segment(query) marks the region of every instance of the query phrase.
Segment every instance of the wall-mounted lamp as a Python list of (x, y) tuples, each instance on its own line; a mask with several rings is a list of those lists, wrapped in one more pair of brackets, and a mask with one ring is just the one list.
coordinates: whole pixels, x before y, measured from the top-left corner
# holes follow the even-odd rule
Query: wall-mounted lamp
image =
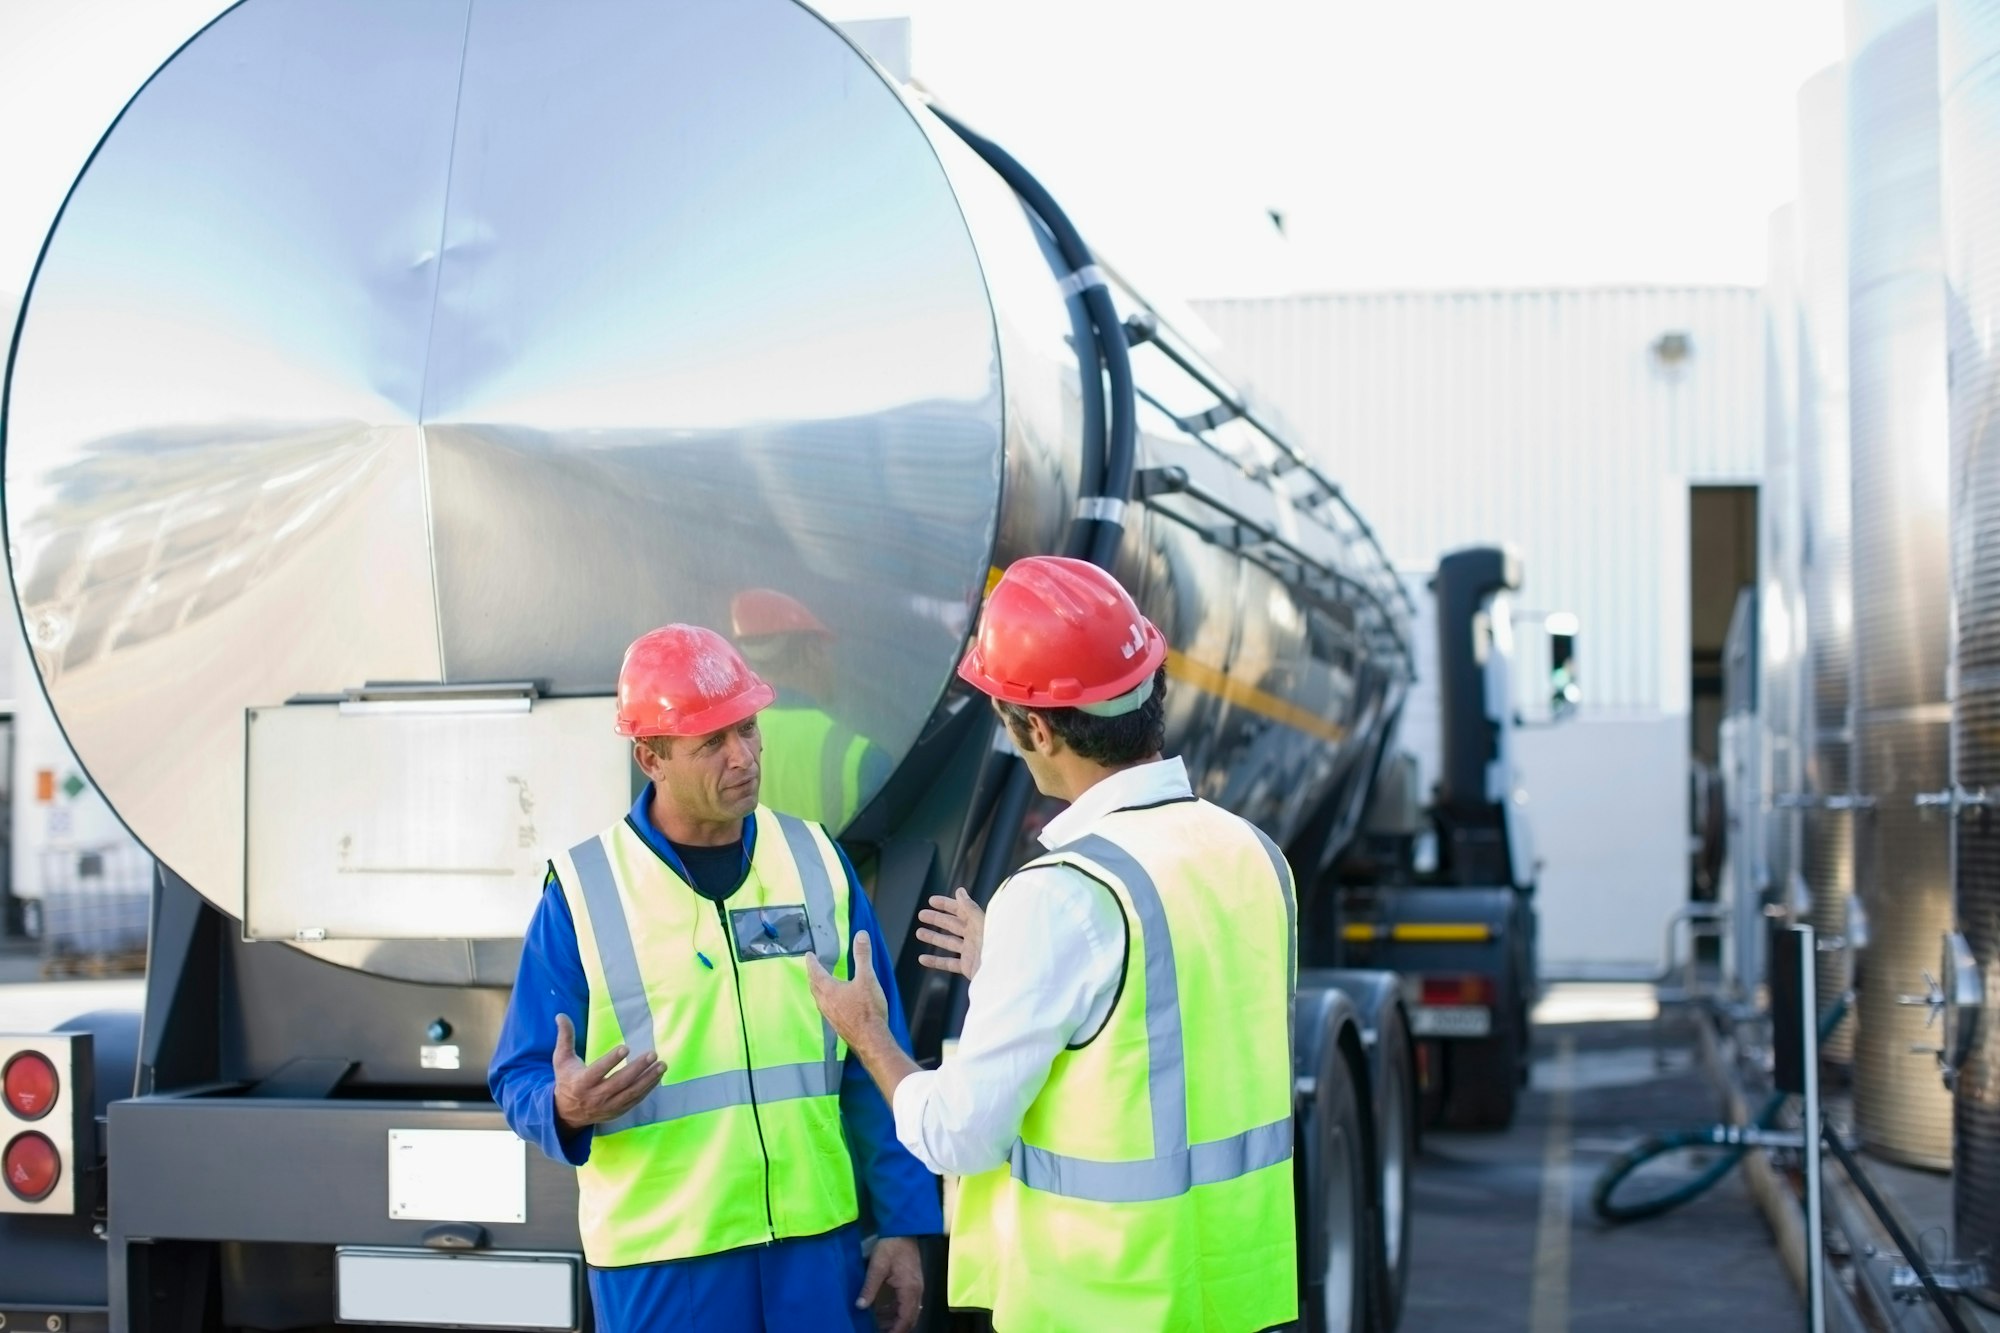
[(1683, 331), (1670, 331), (1662, 334), (1655, 340), (1650, 349), (1658, 362), (1664, 367), (1670, 369), (1678, 368), (1692, 356), (1692, 343), (1689, 334)]

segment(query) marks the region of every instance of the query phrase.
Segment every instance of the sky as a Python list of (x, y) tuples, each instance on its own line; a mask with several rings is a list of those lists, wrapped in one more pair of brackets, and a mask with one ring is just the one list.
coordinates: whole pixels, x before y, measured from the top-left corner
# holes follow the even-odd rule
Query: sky
[[(1374, 0), (1228, 0), (822, 0), (828, 18), (911, 17), (915, 75), (943, 104), (1009, 149), (1056, 193), (1097, 251), (1160, 294), (1183, 298), (1306, 291), (1762, 282), (1768, 215), (1794, 192), (1796, 88), (1842, 54), (1840, 0)], [(47, 226), (91, 147), (130, 94), (176, 46), (223, 6), (216, 0), (6, 0), (0, 14), (0, 303), (22, 290)]]

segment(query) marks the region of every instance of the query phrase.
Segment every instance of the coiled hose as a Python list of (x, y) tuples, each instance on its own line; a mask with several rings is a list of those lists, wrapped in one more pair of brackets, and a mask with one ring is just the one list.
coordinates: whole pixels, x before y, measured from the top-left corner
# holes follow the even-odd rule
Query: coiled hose
[[(1606, 1223), (1625, 1223), (1660, 1216), (1701, 1196), (1732, 1172), (1750, 1149), (1746, 1144), (1724, 1144), (1722, 1153), (1704, 1170), (1673, 1189), (1653, 1197), (1627, 1202), (1616, 1201), (1612, 1196), (1623, 1181), (1645, 1163), (1664, 1154), (1688, 1148), (1718, 1146), (1723, 1127), (1712, 1126), (1648, 1138), (1610, 1162), (1599, 1176), (1592, 1192), (1593, 1209)], [(1765, 1102), (1752, 1124), (1759, 1129), (1771, 1129), (1791, 1094), (1775, 1091)], [(1843, 994), (1822, 1015), (1819, 1027), (1819, 1041), (1826, 1042), (1846, 1015), (1849, 998)]]

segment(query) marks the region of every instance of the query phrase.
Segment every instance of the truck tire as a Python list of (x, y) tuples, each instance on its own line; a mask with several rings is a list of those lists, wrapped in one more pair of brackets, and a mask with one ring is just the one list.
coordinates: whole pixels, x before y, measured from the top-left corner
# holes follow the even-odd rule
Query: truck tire
[(1359, 1075), (1333, 1030), (1325, 1034), (1314, 1096), (1307, 1104), (1298, 1141), (1303, 1150), (1295, 1155), (1296, 1181), (1306, 1216), (1300, 1260), (1306, 1333), (1367, 1333), (1371, 1211), (1368, 1205), (1368, 1163), (1358, 1091)]
[(1511, 1014), (1494, 1034), (1483, 1040), (1446, 1043), (1445, 1056), (1448, 1063), (1445, 1122), (1456, 1129), (1503, 1130), (1514, 1120), (1521, 1083), (1520, 1070), (1524, 1054), (1521, 1027)]
[(1532, 1073), (1532, 1029), (1529, 1009), (1525, 1003), (1517, 1009), (1516, 1030), (1524, 1036), (1518, 1043), (1517, 1086), (1524, 1090), (1530, 1085)]
[(1401, 1007), (1392, 1004), (1383, 1010), (1377, 1025), (1378, 1122), (1375, 1133), (1379, 1188), (1371, 1206), (1370, 1306), (1375, 1333), (1393, 1333), (1399, 1323), (1409, 1282), (1411, 1209), (1409, 1197), (1418, 1143), (1414, 1050)]

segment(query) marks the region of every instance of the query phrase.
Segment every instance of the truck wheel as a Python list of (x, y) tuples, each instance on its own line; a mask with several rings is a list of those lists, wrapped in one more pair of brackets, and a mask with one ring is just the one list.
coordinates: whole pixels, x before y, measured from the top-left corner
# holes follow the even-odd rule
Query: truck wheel
[(1455, 1128), (1494, 1130), (1506, 1129), (1514, 1118), (1520, 1086), (1519, 1067), (1522, 1061), (1522, 1040), (1519, 1025), (1509, 1020), (1493, 1035), (1483, 1040), (1448, 1043), (1446, 1049), (1448, 1084), (1446, 1121)]
[(1409, 1279), (1411, 1209), (1408, 1204), (1418, 1137), (1414, 1080), (1414, 1054), (1401, 1009), (1392, 1004), (1383, 1009), (1377, 1033), (1381, 1085), (1376, 1139), (1379, 1159), (1379, 1188), (1371, 1210), (1370, 1305), (1375, 1333), (1393, 1333), (1399, 1322)]
[(1422, 1127), (1429, 1128), (1443, 1125), (1446, 1117), (1447, 1063), (1444, 1042), (1435, 1039), (1417, 1043), (1417, 1093), (1419, 1120)]
[(1524, 1005), (1517, 1010), (1516, 1031), (1525, 1035), (1517, 1042), (1518, 1058), (1517, 1087), (1524, 1089), (1530, 1085), (1532, 1071), (1532, 1031), (1529, 1009)]
[(1367, 1196), (1367, 1161), (1355, 1072), (1334, 1033), (1328, 1032), (1325, 1039), (1314, 1098), (1308, 1105), (1304, 1130), (1304, 1181), (1309, 1219), (1299, 1263), (1304, 1281), (1305, 1328), (1310, 1333), (1366, 1333), (1370, 1211)]

